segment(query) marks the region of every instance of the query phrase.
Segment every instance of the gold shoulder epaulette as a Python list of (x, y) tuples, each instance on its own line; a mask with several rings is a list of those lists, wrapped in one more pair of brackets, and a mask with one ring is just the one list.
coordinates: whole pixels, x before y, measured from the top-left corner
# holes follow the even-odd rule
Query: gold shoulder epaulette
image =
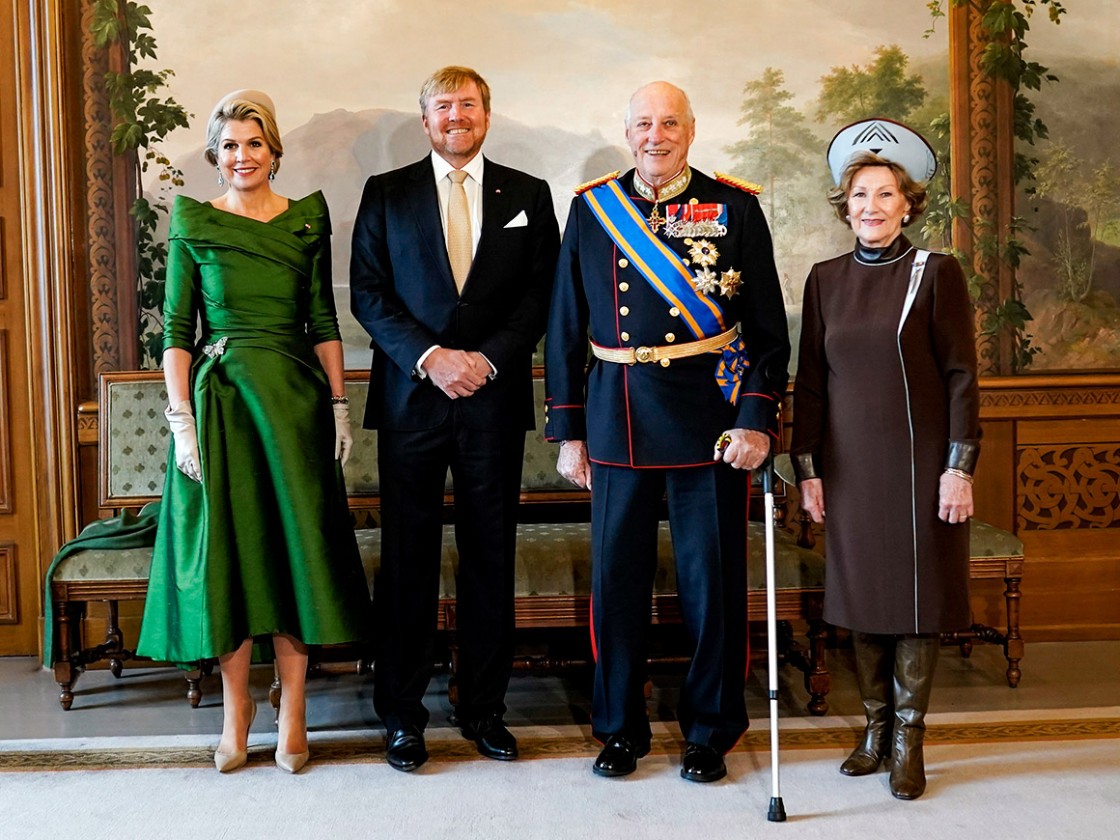
[(584, 183), (574, 188), (574, 194), (579, 195), (588, 190), (601, 185), (618, 178), (621, 174), (621, 170), (617, 170), (610, 173)]
[(760, 185), (745, 180), (725, 173), (714, 172), (715, 179), (719, 182), (732, 186), (756, 196), (760, 194), (764, 188)]

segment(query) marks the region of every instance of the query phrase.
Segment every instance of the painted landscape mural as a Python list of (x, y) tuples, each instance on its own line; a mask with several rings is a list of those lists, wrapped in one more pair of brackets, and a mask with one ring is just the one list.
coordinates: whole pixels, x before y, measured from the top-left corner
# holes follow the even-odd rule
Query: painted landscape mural
[[(204, 200), (218, 194), (212, 169), (201, 158), (205, 120), (213, 101), (234, 87), (260, 87), (274, 96), (285, 143), (285, 162), (276, 190), (294, 197), (322, 188), (333, 216), (336, 293), (350, 368), (368, 366), (368, 339), (350, 315), (346, 284), (351, 224), (366, 176), (411, 162), (428, 152), (415, 101), (420, 82), (434, 69), (448, 63), (470, 64), (486, 75), (493, 89), (493, 118), (486, 155), (548, 179), (562, 226), (575, 184), (630, 165), (621, 127), (631, 91), (656, 77), (673, 81), (690, 94), (697, 117), (697, 139), (689, 160), (704, 171), (722, 170), (761, 184), (795, 343), (803, 283), (811, 264), (851, 248), (851, 233), (835, 220), (823, 197), (829, 185), (823, 151), (836, 129), (871, 114), (901, 120), (921, 130), (940, 152), (948, 149), (947, 23), (931, 19), (925, 0), (827, 2), (823, 0), (745, 3), (608, 0), (484, 0), (465, 6), (440, 0), (321, 2), (247, 0), (233, 8), (218, 0), (147, 0), (160, 51), (157, 66), (174, 69), (168, 91), (193, 114), (191, 127), (170, 134), (161, 149), (183, 172), (185, 193)], [(1110, 0), (1068, 0), (1060, 27), (1036, 14), (1030, 35), (1032, 56), (1061, 79), (1033, 96), (1050, 136), (1027, 150), (1036, 178), (1021, 189), (1016, 210), (1026, 226), (1020, 236), (1030, 253), (1019, 270), (1033, 354), (1028, 370), (1120, 370), (1120, 161), (1114, 140), (1120, 128), (1120, 87), (1120, 5)], [(921, 244), (943, 249), (950, 245), (934, 212), (923, 226), (909, 231)], [(930, 185), (936, 196), (946, 194), (944, 170)]]

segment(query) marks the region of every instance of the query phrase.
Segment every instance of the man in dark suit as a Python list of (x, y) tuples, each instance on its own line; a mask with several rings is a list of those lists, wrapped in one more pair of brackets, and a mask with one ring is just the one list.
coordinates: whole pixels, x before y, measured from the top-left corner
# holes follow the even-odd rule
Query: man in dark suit
[[(712, 782), (726, 775), (724, 756), (748, 726), (743, 690), (747, 658), (746, 526), (749, 470), (762, 464), (775, 437), (779, 394), (786, 387), (789, 339), (769, 231), (752, 185), (724, 175), (713, 179), (689, 167), (687, 157), (696, 129), (688, 97), (676, 87), (659, 81), (634, 93), (626, 117), (626, 136), (637, 167), (619, 178), (616, 172), (578, 190), (566, 225), (549, 320), (546, 353), (546, 438), (562, 442), (557, 469), (575, 484), (592, 489), (592, 639), (596, 656), (592, 717), (593, 733), (605, 744), (593, 768), (601, 776), (629, 775), (651, 744), (643, 697), (660, 502), (667, 496), (683, 619), (694, 645), (677, 712), (686, 743), (680, 774), (689, 781)], [(589, 334), (593, 360), (586, 368)]]
[(374, 353), (364, 426), (377, 429), (382, 498), (382, 558), (374, 595), (378, 626), (373, 705), (387, 727), (389, 764), (401, 771), (415, 770), (428, 758), (423, 733), (430, 715), (421, 701), (430, 679), (436, 630), (446, 476), (450, 468), (454, 486), (454, 522), (459, 561), (456, 593), (459, 647), (457, 716), (463, 732), (488, 757), (507, 761), (517, 757), (517, 742), (504, 724), (504, 697), (512, 669), (515, 538), (525, 433), (534, 427), (531, 355), (544, 330), (560, 236), (546, 182), (482, 158), (480, 151), (490, 123), (490, 92), (485, 80), (470, 68), (446, 67), (424, 82), (420, 97), (423, 126), (434, 151), (417, 163), (368, 179), (356, 219), (351, 260), (352, 311), (371, 336)]

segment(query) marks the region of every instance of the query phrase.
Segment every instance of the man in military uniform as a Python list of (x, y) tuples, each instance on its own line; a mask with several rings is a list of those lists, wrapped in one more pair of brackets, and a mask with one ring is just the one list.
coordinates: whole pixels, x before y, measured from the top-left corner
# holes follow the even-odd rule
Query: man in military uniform
[[(710, 782), (727, 774), (723, 757), (748, 727), (743, 688), (747, 663), (746, 529), (749, 470), (762, 465), (775, 441), (778, 400), (787, 383), (789, 341), (770, 235), (753, 187), (728, 176), (709, 177), (688, 167), (687, 157), (696, 125), (686, 93), (662, 81), (635, 92), (624, 124), (637, 169), (600, 179), (577, 190), (563, 239), (547, 334), (546, 438), (561, 443), (557, 468), (568, 480), (591, 490), (593, 547), (592, 638), (596, 661), (592, 718), (594, 735), (605, 744), (593, 768), (601, 776), (630, 774), (649, 749), (651, 733), (642, 698), (661, 500), (667, 496), (682, 615), (694, 645), (677, 712), (686, 743), (680, 774), (689, 781)], [(588, 368), (588, 336), (593, 357)]]

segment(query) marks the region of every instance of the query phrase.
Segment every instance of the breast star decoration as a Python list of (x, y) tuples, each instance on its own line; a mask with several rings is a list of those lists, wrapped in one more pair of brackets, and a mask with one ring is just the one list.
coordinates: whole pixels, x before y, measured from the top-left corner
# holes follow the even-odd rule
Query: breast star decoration
[(730, 299), (737, 293), (742, 283), (739, 270), (729, 269), (722, 272), (719, 281), (720, 292), (724, 296)]
[(719, 258), (719, 252), (713, 244), (704, 239), (693, 241), (686, 241), (686, 244), (690, 245), (689, 252), (692, 261), (702, 266), (707, 267), (714, 266)]
[(713, 294), (719, 287), (719, 276), (710, 268), (705, 266), (698, 270), (692, 280), (694, 285), (698, 291), (704, 294)]

